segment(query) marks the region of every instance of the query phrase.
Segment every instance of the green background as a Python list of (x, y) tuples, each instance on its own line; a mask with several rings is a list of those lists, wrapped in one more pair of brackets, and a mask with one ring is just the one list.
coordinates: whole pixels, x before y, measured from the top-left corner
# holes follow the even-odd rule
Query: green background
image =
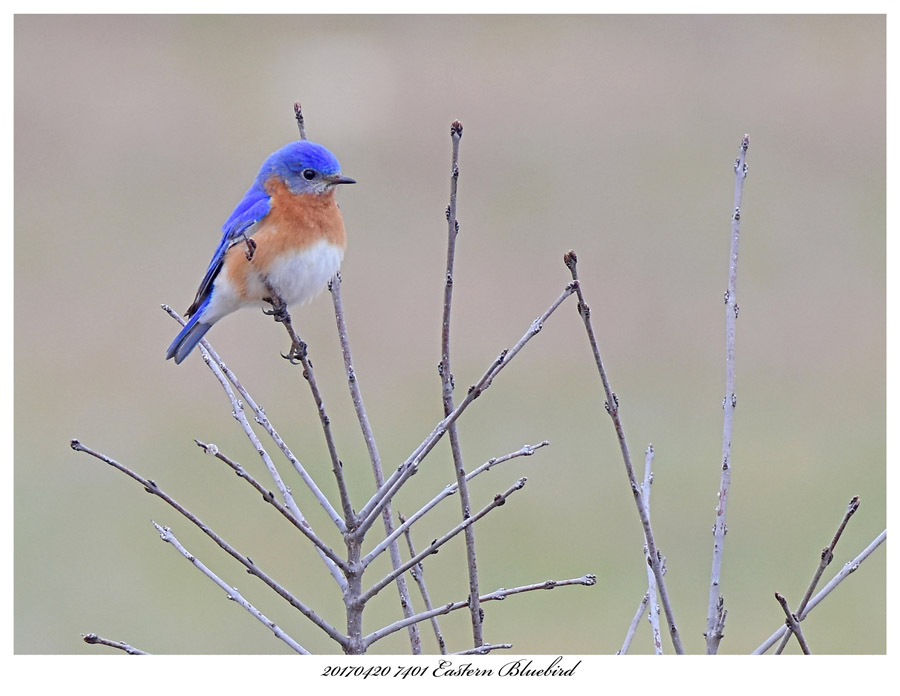
[[(335, 652), (336, 645), (244, 571), (173, 510), (106, 465), (68, 448), (74, 436), (153, 479), (339, 628), (344, 622), (339, 592), (308, 545), (223, 465), (201, 454), (192, 438), (213, 443), (263, 476), (219, 386), (197, 355), (177, 367), (162, 356), (178, 326), (158, 306), (186, 308), (228, 216), (267, 154), (297, 137), (291, 103), (303, 102), (310, 138), (328, 145), (359, 184), (338, 192), (349, 236), (342, 293), (357, 371), (387, 471), (403, 460), (440, 418), (439, 347), (452, 119), (463, 121), (453, 355), (458, 398), (560, 293), (568, 279), (562, 253), (578, 250), (583, 284), (636, 463), (649, 441), (656, 449), (652, 516), (686, 650), (703, 652), (713, 524), (720, 465), (724, 371), (724, 306), (735, 159), (742, 134), (751, 134), (741, 239), (734, 468), (722, 584), (729, 615), (721, 652), (748, 653), (784, 621), (774, 591), (797, 604), (852, 495), (863, 498), (826, 580), (885, 528), (885, 19), (877, 16), (287, 17), (18, 16), (15, 23), (15, 652), (95, 653), (79, 636), (90, 631), (158, 653), (282, 653), (288, 649), (161, 541), (149, 521), (170, 525), (183, 544), (312, 652)], [(459, 423), (467, 467), (546, 438), (552, 446), (487, 473), (471, 484), (476, 510), (522, 475), (529, 484), (476, 526), (482, 591), (596, 573), (598, 585), (527, 594), (485, 605), (487, 641), (514, 643), (516, 653), (613, 653), (619, 646), (646, 584), (640, 527), (580, 319), (571, 298)], [(208, 336), (326, 492), (336, 498), (319, 424), (301, 372), (277, 356), (288, 345), (282, 329), (254, 310), (225, 319)], [(814, 653), (885, 652), (885, 548), (881, 548), (803, 624)], [(346, 388), (328, 293), (293, 314), (313, 358), (358, 508), (373, 491), (369, 465)], [(436, 605), (466, 597), (464, 548), (460, 537), (426, 563), (426, 580)], [(453, 479), (448, 446), (442, 442), (396, 502), (409, 515)], [(421, 548), (459, 520), (455, 497), (424, 519), (413, 536)], [(399, 609), (391, 588), (366, 611), (366, 632), (394, 620)], [(440, 621), (451, 651), (470, 647), (467, 612)], [(337, 548), (341, 541), (299, 483), (292, 482), (311, 524)], [(408, 652), (405, 631), (376, 644), (374, 652)], [(631, 651), (651, 651), (645, 621)], [(424, 650), (435, 652), (434, 638), (423, 623)]]

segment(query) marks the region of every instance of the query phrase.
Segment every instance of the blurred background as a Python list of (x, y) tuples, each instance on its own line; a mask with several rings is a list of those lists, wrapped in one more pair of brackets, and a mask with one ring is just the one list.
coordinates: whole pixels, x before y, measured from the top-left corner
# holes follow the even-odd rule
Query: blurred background
[[(336, 646), (169, 507), (111, 468), (68, 447), (74, 437), (153, 479), (337, 627), (344, 624), (340, 593), (309, 546), (222, 464), (202, 454), (193, 439), (214, 443), (261, 478), (265, 472), (199, 352), (177, 367), (162, 356), (179, 326), (158, 307), (165, 302), (182, 312), (192, 299), (227, 217), (270, 152), (298, 137), (291, 104), (302, 101), (309, 137), (330, 147), (358, 185), (338, 191), (349, 238), (342, 292), (357, 373), (386, 470), (393, 470), (441, 419), (439, 355), (452, 120), (463, 121), (452, 353), (458, 398), (561, 292), (569, 277), (561, 255), (573, 248), (633, 456), (640, 469), (649, 442), (656, 450), (652, 516), (685, 649), (703, 653), (714, 513), (719, 482), (724, 384), (724, 319), (735, 159), (743, 133), (750, 133), (738, 278), (737, 396), (731, 493), (722, 585), (729, 614), (721, 652), (748, 653), (784, 622), (775, 590), (796, 607), (853, 494), (863, 500), (838, 547), (828, 579), (885, 528), (885, 18), (874, 16), (17, 16), (15, 22), (15, 652), (100, 654), (80, 639), (90, 631), (157, 653), (284, 653), (288, 649), (160, 540), (150, 521), (170, 525), (183, 544), (312, 652), (337, 652)], [(545, 439), (551, 446), (492, 470), (471, 483), (476, 510), (523, 475), (527, 486), (476, 526), (482, 591), (595, 573), (598, 585), (531, 593), (485, 605), (487, 641), (514, 643), (516, 653), (614, 653), (619, 647), (646, 585), (641, 530), (582, 325), (571, 298), (458, 423), (467, 467)], [(278, 356), (288, 346), (284, 330), (255, 310), (223, 320), (208, 336), (324, 490), (337, 500), (320, 426), (302, 373)], [(885, 547), (812, 613), (803, 628), (815, 653), (885, 652)], [(309, 347), (358, 508), (374, 488), (346, 385), (328, 292), (293, 315)], [(434, 604), (465, 599), (467, 588), (462, 537), (428, 561), (425, 572)], [(410, 515), (454, 479), (448, 445), (442, 441), (394, 507)], [(460, 519), (455, 496), (421, 521), (413, 540), (422, 548)], [(367, 633), (398, 617), (396, 592), (389, 588), (366, 611)], [(341, 539), (284, 465), (310, 523), (337, 548)], [(451, 651), (472, 645), (467, 612), (440, 621)], [(375, 645), (379, 653), (408, 653), (405, 631)], [(631, 652), (652, 651), (644, 621)], [(434, 637), (422, 624), (425, 651), (436, 652)], [(367, 585), (387, 572), (383, 562), (366, 575)]]

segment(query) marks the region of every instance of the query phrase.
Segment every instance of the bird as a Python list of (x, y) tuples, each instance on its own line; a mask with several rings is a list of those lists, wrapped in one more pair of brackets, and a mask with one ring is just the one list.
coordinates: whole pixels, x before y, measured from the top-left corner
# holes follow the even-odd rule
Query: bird
[(287, 144), (267, 157), (253, 183), (223, 225), (223, 234), (186, 315), (189, 319), (167, 349), (166, 358), (180, 364), (216, 322), (240, 308), (262, 306), (273, 290), (287, 306), (306, 303), (320, 292), (339, 270), (346, 246), (346, 236), (342, 216), (334, 195), (338, 185), (357, 183), (353, 178), (343, 175), (337, 158), (322, 145), (305, 139)]

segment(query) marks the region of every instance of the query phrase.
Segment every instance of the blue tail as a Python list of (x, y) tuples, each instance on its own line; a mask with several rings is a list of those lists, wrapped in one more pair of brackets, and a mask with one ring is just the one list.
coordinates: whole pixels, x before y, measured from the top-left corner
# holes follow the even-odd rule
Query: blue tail
[(199, 322), (199, 317), (205, 307), (201, 307), (191, 318), (169, 347), (166, 353), (166, 360), (174, 358), (176, 364), (180, 364), (196, 346), (212, 325)]

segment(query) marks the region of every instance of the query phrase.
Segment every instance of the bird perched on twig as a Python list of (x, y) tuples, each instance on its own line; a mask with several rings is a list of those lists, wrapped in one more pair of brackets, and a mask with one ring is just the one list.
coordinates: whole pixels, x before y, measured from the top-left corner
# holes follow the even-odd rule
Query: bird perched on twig
[(194, 299), (186, 314), (190, 319), (168, 348), (165, 358), (180, 364), (217, 320), (243, 307), (258, 306), (265, 301), (282, 300), (286, 305), (303, 304), (318, 294), (339, 269), (346, 245), (346, 237), (342, 217), (334, 196), (337, 185), (357, 183), (341, 173), (339, 161), (325, 147), (303, 139), (287, 145), (269, 156), (263, 164), (254, 182), (223, 226), (223, 234)]

